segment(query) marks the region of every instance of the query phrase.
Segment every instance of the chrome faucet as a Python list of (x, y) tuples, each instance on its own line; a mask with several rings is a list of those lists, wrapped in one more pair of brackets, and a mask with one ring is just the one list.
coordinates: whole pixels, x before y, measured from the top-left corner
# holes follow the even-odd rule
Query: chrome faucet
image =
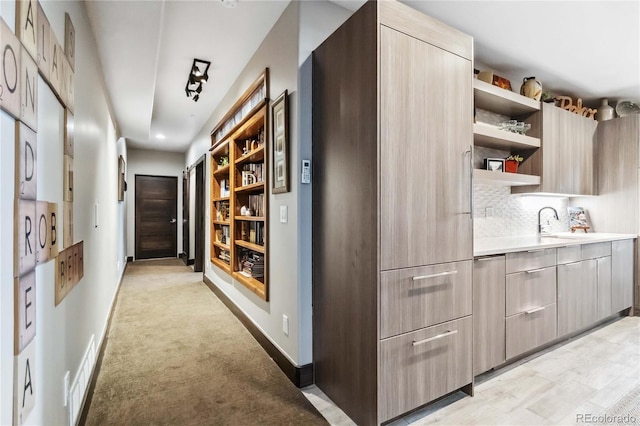
[(541, 212), (546, 209), (550, 209), (553, 210), (554, 214), (556, 220), (559, 220), (558, 214), (555, 208), (547, 206), (542, 208), (538, 211), (538, 233), (540, 234), (542, 233), (541, 216)]

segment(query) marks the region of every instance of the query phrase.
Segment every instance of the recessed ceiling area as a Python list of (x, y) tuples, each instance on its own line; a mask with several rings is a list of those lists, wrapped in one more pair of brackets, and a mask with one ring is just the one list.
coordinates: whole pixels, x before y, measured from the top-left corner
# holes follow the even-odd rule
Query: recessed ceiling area
[[(128, 141), (130, 147), (184, 152), (205, 123), (289, 3), (289, 0), (238, 0), (233, 7), (228, 7), (220, 0), (198, 1), (124, 1), (103, 0), (85, 2), (104, 70), (105, 81), (120, 132)], [(510, 79), (514, 91), (518, 91), (523, 77), (534, 76), (552, 93), (582, 98), (586, 105), (597, 106), (600, 98), (609, 98), (611, 104), (624, 99), (640, 104), (640, 1), (509, 1), (433, 1), (407, 0), (403, 2), (474, 37), (476, 64), (493, 69), (500, 75)], [(197, 103), (186, 96), (184, 88), (194, 57), (210, 61), (209, 78)], [(364, 0), (331, 0), (337, 4), (353, 12), (363, 4)]]

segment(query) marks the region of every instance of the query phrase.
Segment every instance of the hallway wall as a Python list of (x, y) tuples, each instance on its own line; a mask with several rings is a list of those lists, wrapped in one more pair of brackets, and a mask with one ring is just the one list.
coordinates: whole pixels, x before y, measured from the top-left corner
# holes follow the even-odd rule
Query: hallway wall
[[(36, 266), (36, 315), (35, 364), (31, 367), (36, 406), (26, 420), (26, 424), (68, 424), (68, 412), (63, 402), (64, 376), (68, 370), (72, 382), (92, 336), (98, 346), (103, 337), (109, 312), (125, 265), (124, 252), (125, 231), (124, 214), (125, 204), (117, 202), (117, 178), (118, 156), (127, 154), (125, 141), (117, 139), (117, 131), (110, 113), (97, 51), (83, 2), (71, 1), (40, 1), (58, 40), (64, 41), (65, 12), (69, 14), (76, 29), (75, 96), (74, 209), (74, 241), (84, 241), (84, 277), (58, 306), (54, 306), (55, 260)], [(13, 272), (14, 141), (14, 119), (0, 111), (0, 178), (2, 182), (0, 200), (0, 283), (0, 425), (12, 425), (14, 391), (13, 387), (14, 363), (13, 349), (14, 305)], [(60, 220), (63, 213), (63, 107), (40, 76), (38, 80), (37, 185), (37, 199), (57, 203)], [(1, 1), (0, 16), (14, 30), (15, 1)], [(63, 222), (59, 220), (59, 246), (62, 250)], [(97, 205), (100, 226), (94, 227), (94, 209)]]
[[(271, 342), (297, 366), (312, 363), (311, 232), (311, 185), (300, 185), (300, 159), (309, 159), (311, 154), (310, 123), (310, 67), (306, 70), (302, 89), (298, 65), (303, 63), (314, 48), (352, 14), (345, 9), (328, 1), (307, 1), (290, 3), (215, 111), (194, 140), (186, 154), (185, 165), (191, 164), (211, 147), (210, 133), (235, 102), (265, 68), (269, 68), (269, 97), (274, 100), (287, 88), (289, 95), (290, 192), (282, 194), (270, 194), (269, 203), (269, 292), (270, 302), (265, 302), (210, 263), (210, 206), (209, 175), (206, 176), (207, 193), (206, 260), (205, 273), (254, 323)], [(279, 223), (279, 211), (282, 204), (288, 207), (288, 224)], [(289, 317), (289, 336), (282, 332), (282, 314)], [(305, 103), (305, 110), (301, 112), (301, 102)], [(207, 157), (207, 174), (210, 165)], [(301, 122), (308, 128), (301, 129)]]
[(173, 176), (177, 177), (178, 184), (177, 227), (177, 250), (176, 257), (182, 250), (182, 173), (185, 169), (184, 162), (185, 157), (183, 153), (178, 153), (133, 149), (129, 149), (128, 153), (127, 174), (126, 180), (128, 187), (125, 197), (127, 201), (127, 221), (128, 225), (127, 240), (127, 257), (135, 257), (135, 174), (144, 175)]

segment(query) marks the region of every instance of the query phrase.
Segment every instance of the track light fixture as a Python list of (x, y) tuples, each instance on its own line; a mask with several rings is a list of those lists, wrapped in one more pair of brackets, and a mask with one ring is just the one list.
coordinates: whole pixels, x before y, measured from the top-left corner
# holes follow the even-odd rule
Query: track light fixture
[(210, 61), (201, 60), (201, 59), (194, 58), (185, 89), (187, 97), (193, 97), (194, 102), (197, 102), (202, 91), (203, 84), (207, 82), (209, 77), (208, 74), (208, 70), (210, 66)]

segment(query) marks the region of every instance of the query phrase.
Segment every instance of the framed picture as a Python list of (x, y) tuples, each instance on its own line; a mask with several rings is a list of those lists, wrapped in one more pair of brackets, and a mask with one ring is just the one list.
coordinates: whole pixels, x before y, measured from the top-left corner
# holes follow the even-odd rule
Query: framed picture
[(126, 188), (125, 175), (125, 160), (121, 154), (118, 161), (118, 201), (124, 201), (124, 193)]
[(272, 104), (272, 146), (272, 193), (282, 193), (289, 192), (289, 188), (288, 143), (288, 93), (286, 89)]
[(503, 172), (504, 172), (504, 168), (505, 160), (503, 159), (490, 158), (486, 158), (484, 161), (485, 169), (490, 171)]

